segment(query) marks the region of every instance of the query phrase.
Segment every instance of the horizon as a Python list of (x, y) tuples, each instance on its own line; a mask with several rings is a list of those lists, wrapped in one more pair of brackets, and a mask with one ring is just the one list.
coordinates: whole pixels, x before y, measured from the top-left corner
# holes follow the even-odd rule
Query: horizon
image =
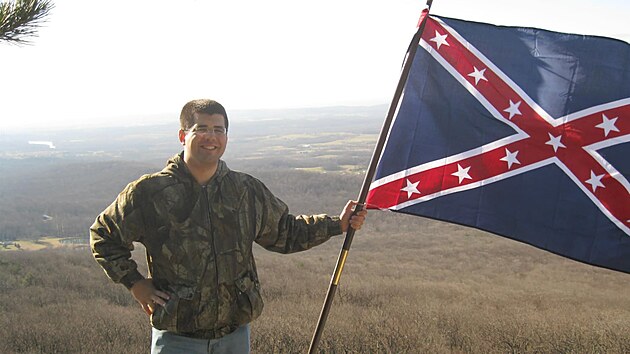
[[(0, 139), (3, 136), (21, 136), (28, 134), (39, 136), (46, 135), (46, 133), (54, 134), (67, 132), (97, 129), (133, 128), (147, 126), (163, 126), (168, 125), (179, 126), (179, 112), (171, 112), (173, 113), (142, 114), (114, 117), (110, 120), (98, 120), (91, 123), (85, 123), (79, 126), (66, 126), (62, 125), (52, 127), (46, 126), (28, 127), (30, 126), (10, 127), (6, 127), (0, 126)], [(339, 115), (343, 111), (355, 109), (360, 112), (367, 109), (372, 110), (383, 109), (383, 121), (387, 112), (388, 104), (382, 103), (381, 104), (363, 105), (335, 105), (325, 106), (303, 107), (248, 109), (244, 109), (226, 110), (230, 120), (230, 124), (237, 123), (243, 123), (257, 121), (268, 121), (293, 120), (305, 118), (299, 114), (310, 113), (326, 110), (334, 110), (334, 114)], [(296, 116), (288, 116), (287, 113), (297, 112)]]

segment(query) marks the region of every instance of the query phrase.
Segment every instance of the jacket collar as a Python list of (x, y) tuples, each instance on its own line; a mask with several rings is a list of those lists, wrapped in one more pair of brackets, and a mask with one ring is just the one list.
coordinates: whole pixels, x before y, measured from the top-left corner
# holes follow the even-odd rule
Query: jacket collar
[[(196, 182), (190, 171), (186, 165), (183, 155), (185, 155), (183, 151), (168, 160), (167, 165), (163, 170), (166, 174), (171, 175), (180, 179), (190, 181), (190, 183), (195, 184)], [(208, 183), (209, 185), (215, 181), (219, 182), (228, 174), (230, 170), (226, 163), (223, 160), (219, 160), (217, 170), (213, 176)]]

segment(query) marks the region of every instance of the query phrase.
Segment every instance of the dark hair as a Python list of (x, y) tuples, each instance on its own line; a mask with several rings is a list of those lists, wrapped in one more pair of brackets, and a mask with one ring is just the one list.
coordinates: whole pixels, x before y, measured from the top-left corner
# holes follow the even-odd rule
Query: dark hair
[(219, 114), (223, 116), (226, 130), (227, 131), (229, 124), (228, 117), (224, 107), (219, 103), (213, 100), (207, 99), (197, 99), (186, 103), (182, 109), (180, 116), (180, 126), (183, 131), (191, 127), (195, 124), (195, 120), (194, 113)]

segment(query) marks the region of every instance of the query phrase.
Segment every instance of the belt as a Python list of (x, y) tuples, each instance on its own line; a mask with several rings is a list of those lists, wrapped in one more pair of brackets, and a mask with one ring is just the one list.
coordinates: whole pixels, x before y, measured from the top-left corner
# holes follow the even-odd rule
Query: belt
[(218, 339), (235, 331), (239, 326), (237, 325), (231, 325), (233, 326), (228, 326), (217, 329), (202, 330), (194, 331), (195, 332), (177, 333), (177, 334), (182, 336), (199, 339), (208, 339), (206, 340)]

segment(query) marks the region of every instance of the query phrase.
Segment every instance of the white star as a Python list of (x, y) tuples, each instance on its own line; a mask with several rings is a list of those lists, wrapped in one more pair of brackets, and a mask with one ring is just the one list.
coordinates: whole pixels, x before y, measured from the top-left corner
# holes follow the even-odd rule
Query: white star
[(597, 125), (596, 126), (596, 127), (604, 130), (604, 133), (605, 137), (611, 132), (609, 131), (614, 131), (619, 132), (619, 130), (615, 125), (615, 123), (618, 118), (618, 117), (613, 118), (609, 119), (605, 114), (602, 114), (602, 116), (603, 122)]
[(457, 176), (459, 179), (459, 183), (461, 184), (464, 179), (472, 179), (469, 174), (470, 166), (466, 168), (462, 168), (462, 167), (459, 163), (458, 166), (458, 171), (454, 173), (452, 173), (453, 176)]
[(518, 151), (513, 152), (515, 153), (510, 152), (507, 148), (505, 150), (506, 154), (507, 155), (499, 160), (504, 161), (508, 163), (508, 169), (510, 169), (514, 163), (521, 164), (520, 161), (517, 160), (517, 154), (520, 152)]
[(550, 140), (547, 142), (545, 144), (553, 146), (554, 152), (558, 152), (557, 151), (559, 147), (566, 148), (566, 147), (561, 141), (562, 135), (560, 135), (557, 137), (553, 136), (552, 134), (548, 133)]
[(411, 182), (409, 179), (406, 179), (406, 183), (407, 183), (406, 187), (402, 188), (401, 191), (407, 192), (407, 196), (408, 200), (414, 193), (416, 194), (420, 194), (419, 190), (417, 188), (419, 181), (412, 183)]
[(442, 35), (436, 30), (435, 32), (436, 36), (429, 40), (436, 43), (438, 51), (440, 49), (441, 45), (445, 45), (450, 46), (448, 42), (446, 40), (447, 34)]
[(509, 117), (507, 117), (511, 120), (514, 116), (515, 115), (521, 115), (521, 113), (519, 109), (519, 107), (522, 101), (515, 103), (510, 100), (509, 101), (509, 107), (503, 111), (509, 113)]
[(606, 187), (602, 184), (601, 180), (605, 174), (599, 175), (597, 175), (592, 171), (590, 172), (591, 178), (585, 181), (586, 183), (591, 184), (593, 192), (595, 192), (598, 187), (600, 187), (604, 188)]
[(474, 78), (475, 80), (475, 85), (477, 85), (480, 80), (489, 81), (485, 78), (484, 74), (486, 70), (486, 68), (479, 70), (475, 67), (472, 68), (474, 68), (474, 72), (467, 75)]

